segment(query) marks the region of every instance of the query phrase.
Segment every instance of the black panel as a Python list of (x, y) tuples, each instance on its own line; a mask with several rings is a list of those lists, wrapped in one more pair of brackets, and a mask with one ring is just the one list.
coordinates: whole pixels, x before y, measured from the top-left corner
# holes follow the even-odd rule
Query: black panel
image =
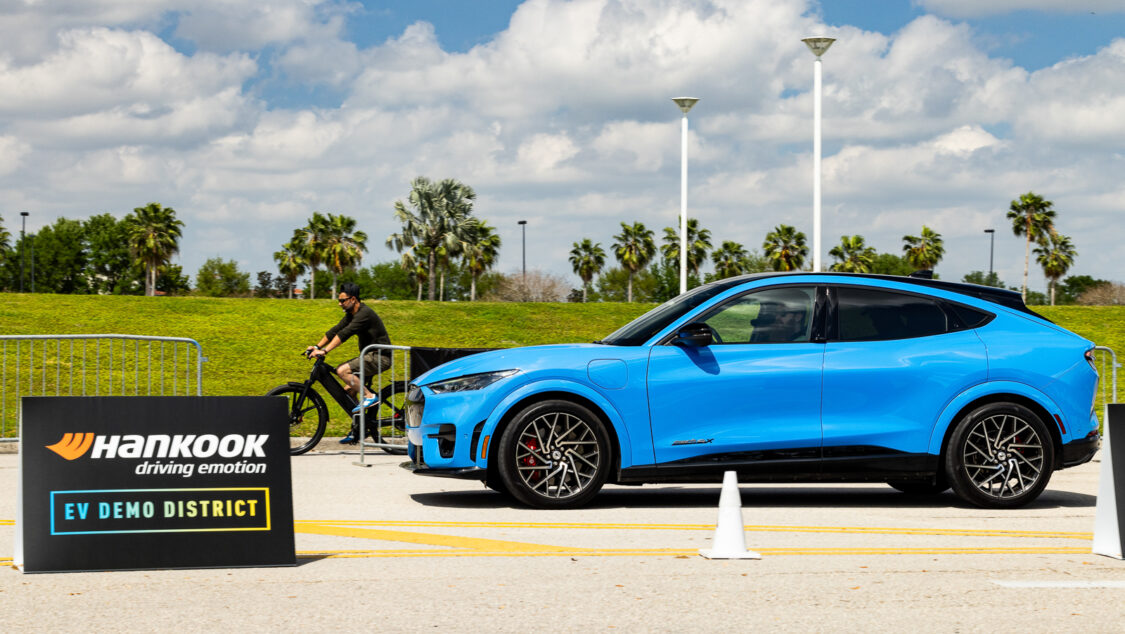
[(917, 454), (891, 451), (885, 448), (866, 446), (828, 447), (826, 457), (822, 460), (820, 448), (713, 454), (657, 465), (636, 466), (622, 469), (619, 478), (621, 482), (719, 482), (726, 470), (736, 471), (741, 482), (856, 482), (930, 478), (939, 471), (939, 457), (928, 453)]
[(450, 361), (482, 352), (494, 350), (498, 348), (439, 348), (411, 347), (410, 354), (410, 380), (412, 381), (422, 374), (430, 370)]

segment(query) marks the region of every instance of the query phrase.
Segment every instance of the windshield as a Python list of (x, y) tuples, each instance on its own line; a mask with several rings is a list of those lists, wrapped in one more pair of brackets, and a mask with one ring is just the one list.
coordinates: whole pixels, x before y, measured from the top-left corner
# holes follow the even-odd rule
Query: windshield
[(598, 343), (623, 346), (635, 346), (643, 344), (670, 324), (715, 296), (736, 285), (748, 281), (745, 277), (729, 279), (698, 287), (657, 307), (621, 328)]

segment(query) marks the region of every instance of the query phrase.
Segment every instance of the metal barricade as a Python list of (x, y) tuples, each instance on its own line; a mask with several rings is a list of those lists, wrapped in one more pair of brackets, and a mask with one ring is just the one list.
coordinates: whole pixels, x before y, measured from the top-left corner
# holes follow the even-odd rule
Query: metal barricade
[(0, 442), (18, 442), (21, 397), (28, 396), (190, 395), (193, 387), (196, 395), (202, 395), (202, 351), (199, 342), (185, 338), (111, 334), (80, 335), (0, 335)]
[[(412, 347), (382, 344), (371, 344), (362, 349), (360, 353), (361, 359), (368, 351), (377, 350), (389, 351), (391, 362), (389, 369), (379, 371), (370, 388), (373, 394), (384, 396), (389, 392), (391, 403), (381, 403), (376, 409), (380, 412), (392, 411), (388, 404), (401, 408), (406, 396), (406, 389), (410, 379), (410, 353)], [(380, 416), (376, 418), (378, 442), (368, 442), (366, 434), (367, 411), (363, 410), (359, 415), (360, 461), (352, 464), (359, 466), (372, 466), (365, 463), (365, 448), (370, 447), (388, 450), (406, 450), (407, 444), (404, 418), (400, 420), (390, 419)], [(365, 364), (360, 363), (359, 381), (361, 385), (366, 385)], [(388, 391), (388, 386), (394, 386)]]
[[(1096, 346), (1093, 350), (1095, 354), (1095, 363), (1099, 369), (1099, 392), (1096, 397), (1100, 405), (1095, 411), (1104, 411), (1104, 406), (1109, 403), (1117, 403), (1117, 369), (1121, 367), (1117, 360), (1114, 349), (1102, 346)], [(1106, 371), (1107, 364), (1111, 370), (1108, 382)], [(1113, 400), (1106, 400), (1111, 395)], [(1107, 383), (1110, 387), (1107, 392)]]

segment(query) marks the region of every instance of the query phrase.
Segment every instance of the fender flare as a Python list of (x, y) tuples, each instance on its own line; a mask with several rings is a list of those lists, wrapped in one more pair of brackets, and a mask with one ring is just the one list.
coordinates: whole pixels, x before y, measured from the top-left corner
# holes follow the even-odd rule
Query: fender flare
[[(623, 417), (613, 404), (601, 394), (585, 385), (571, 380), (554, 378), (535, 381), (522, 385), (502, 399), (493, 409), (486, 420), (481, 433), (482, 438), (494, 436), (499, 424), (518, 404), (535, 395), (550, 392), (563, 392), (582, 397), (597, 406), (610, 424), (618, 442), (618, 457), (621, 468), (631, 466), (632, 444)], [(492, 451), (486, 458), (477, 465), (483, 468), (488, 466), (492, 458)]]
[[(939, 456), (943, 449), (944, 440), (950, 427), (957, 422), (955, 418), (962, 410), (974, 401), (991, 396), (1011, 394), (1023, 397), (1034, 402), (1048, 412), (1051, 418), (1062, 415), (1062, 410), (1051, 398), (1041, 391), (1025, 384), (1011, 381), (992, 381), (970, 387), (950, 401), (940, 415), (932, 432), (928, 447), (928, 453)], [(1064, 434), (1055, 420), (1044, 420), (1044, 424), (1053, 425), (1065, 445), (1069, 434)]]

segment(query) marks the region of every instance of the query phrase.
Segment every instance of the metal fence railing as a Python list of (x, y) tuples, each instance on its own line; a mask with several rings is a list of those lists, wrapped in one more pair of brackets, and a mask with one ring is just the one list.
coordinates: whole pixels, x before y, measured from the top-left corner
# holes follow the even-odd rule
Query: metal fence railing
[(1117, 403), (1117, 370), (1120, 366), (1114, 350), (1103, 346), (1098, 346), (1093, 349), (1095, 358), (1095, 365), (1098, 369), (1100, 379), (1098, 393), (1096, 397), (1096, 411), (1100, 412), (1104, 411), (1104, 406), (1109, 403)]
[[(405, 417), (394, 418), (394, 412), (403, 407), (410, 378), (411, 347), (385, 344), (372, 344), (364, 347), (360, 354), (361, 358), (370, 351), (386, 351), (391, 357), (390, 367), (380, 371), (371, 382), (371, 390), (385, 400), (378, 408), (372, 408), (380, 412), (376, 418), (369, 417), (365, 409), (359, 416), (360, 459), (357, 465), (368, 466), (365, 462), (365, 448), (370, 447), (396, 451), (406, 449)], [(377, 442), (368, 442), (366, 432), (369, 423), (378, 425)], [(366, 385), (365, 365), (361, 363), (359, 375), (360, 383)]]
[(202, 395), (202, 364), (205, 360), (199, 342), (186, 338), (112, 334), (82, 335), (0, 335), (0, 442), (18, 441), (21, 398), (26, 396), (192, 395)]

